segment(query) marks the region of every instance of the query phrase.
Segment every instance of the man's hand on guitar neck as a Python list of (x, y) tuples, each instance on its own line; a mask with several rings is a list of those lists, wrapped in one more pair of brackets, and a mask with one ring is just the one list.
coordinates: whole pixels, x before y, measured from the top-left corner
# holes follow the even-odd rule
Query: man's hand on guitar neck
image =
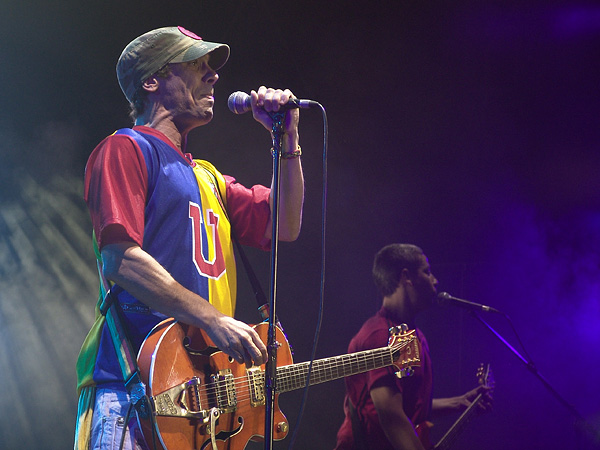
[(481, 394), (481, 399), (477, 405), (477, 410), (482, 413), (488, 412), (492, 410), (493, 406), (493, 397), (492, 395), (493, 387), (482, 385), (470, 391), (464, 395), (466, 404), (465, 409)]
[(434, 415), (442, 415), (454, 412), (462, 412), (465, 410), (481, 395), (481, 400), (478, 401), (477, 408), (481, 413), (491, 411), (493, 405), (492, 388), (484, 385), (481, 385), (460, 396), (445, 398), (441, 398), (433, 399), (432, 411)]

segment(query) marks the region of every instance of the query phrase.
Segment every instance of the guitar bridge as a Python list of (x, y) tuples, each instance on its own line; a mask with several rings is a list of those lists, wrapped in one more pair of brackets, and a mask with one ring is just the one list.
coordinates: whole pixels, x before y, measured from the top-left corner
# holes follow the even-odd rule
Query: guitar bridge
[(155, 414), (159, 416), (182, 417), (200, 420), (204, 423), (208, 423), (210, 416), (210, 411), (203, 410), (200, 398), (199, 387), (203, 384), (199, 378), (195, 377), (177, 386), (175, 386), (151, 398), (154, 404)]
[(217, 407), (220, 409), (221, 413), (229, 413), (234, 412), (237, 406), (237, 398), (235, 388), (234, 376), (230, 369), (226, 369), (218, 372), (219, 373), (211, 376), (212, 383), (214, 387), (216, 397), (215, 400)]

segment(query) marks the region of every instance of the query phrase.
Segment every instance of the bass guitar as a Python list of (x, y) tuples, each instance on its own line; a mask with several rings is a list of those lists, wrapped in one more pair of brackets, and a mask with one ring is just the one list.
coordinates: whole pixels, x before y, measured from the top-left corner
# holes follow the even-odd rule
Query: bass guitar
[[(248, 368), (217, 349), (202, 330), (181, 324), (173, 319), (167, 319), (156, 326), (144, 341), (138, 355), (138, 364), (152, 411), (149, 419), (138, 417), (146, 442), (151, 446), (160, 444), (164, 450), (243, 450), (250, 440), (260, 441), (264, 439), (265, 409), (265, 365)], [(395, 328), (390, 329), (391, 336), (387, 347), (316, 360), (312, 363), (310, 385), (317, 384), (392, 365), (398, 368), (397, 376), (410, 376), (413, 367), (420, 366), (420, 347), (414, 330)], [(278, 394), (306, 387), (310, 362), (293, 364), (290, 346), (281, 330), (276, 328), (277, 360), (273, 417), (273, 440), (280, 440), (286, 437), (289, 427), (288, 421), (278, 406)], [(262, 323), (253, 327), (266, 344), (268, 334), (268, 323)]]
[[(483, 394), (479, 394), (470, 405), (460, 416), (435, 446), (431, 445), (429, 431), (433, 424), (429, 422), (417, 425), (416, 431), (423, 445), (426, 449), (439, 450), (447, 450), (451, 449), (460, 434), (474, 416), (477, 410), (477, 405), (483, 400)], [(492, 388), (496, 385), (491, 370), (490, 364), (485, 365), (481, 364), (477, 371), (477, 377), (479, 384)]]

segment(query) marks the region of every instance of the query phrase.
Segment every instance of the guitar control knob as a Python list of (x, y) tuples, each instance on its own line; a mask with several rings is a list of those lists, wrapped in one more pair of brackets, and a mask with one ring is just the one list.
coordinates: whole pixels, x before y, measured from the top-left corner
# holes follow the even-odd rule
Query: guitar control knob
[(289, 428), (289, 426), (287, 422), (279, 422), (277, 425), (277, 431), (281, 433), (287, 433)]

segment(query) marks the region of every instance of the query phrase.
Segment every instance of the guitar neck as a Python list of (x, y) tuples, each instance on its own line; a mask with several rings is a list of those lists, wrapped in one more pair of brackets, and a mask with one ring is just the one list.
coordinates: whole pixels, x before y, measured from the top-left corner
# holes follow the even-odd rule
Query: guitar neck
[[(310, 378), (310, 386), (372, 370), (388, 366), (394, 364), (394, 350), (389, 347), (370, 350), (328, 358), (313, 361)], [(310, 362), (302, 363), (279, 367), (277, 369), (277, 392), (287, 392), (305, 387), (306, 385)]]
[(472, 418), (476, 410), (476, 407), (483, 395), (479, 394), (473, 401), (469, 407), (465, 410), (452, 426), (434, 447), (435, 450), (448, 450), (452, 447), (460, 433), (461, 433)]
[[(454, 444), (458, 436), (473, 417), (477, 409), (477, 405), (481, 402), (484, 394), (481, 393), (475, 397), (471, 404), (460, 416), (452, 426), (434, 447), (435, 450), (449, 450)], [(494, 382), (489, 363), (485, 369), (483, 363), (478, 370), (478, 375), (479, 383), (488, 387), (494, 387)]]

